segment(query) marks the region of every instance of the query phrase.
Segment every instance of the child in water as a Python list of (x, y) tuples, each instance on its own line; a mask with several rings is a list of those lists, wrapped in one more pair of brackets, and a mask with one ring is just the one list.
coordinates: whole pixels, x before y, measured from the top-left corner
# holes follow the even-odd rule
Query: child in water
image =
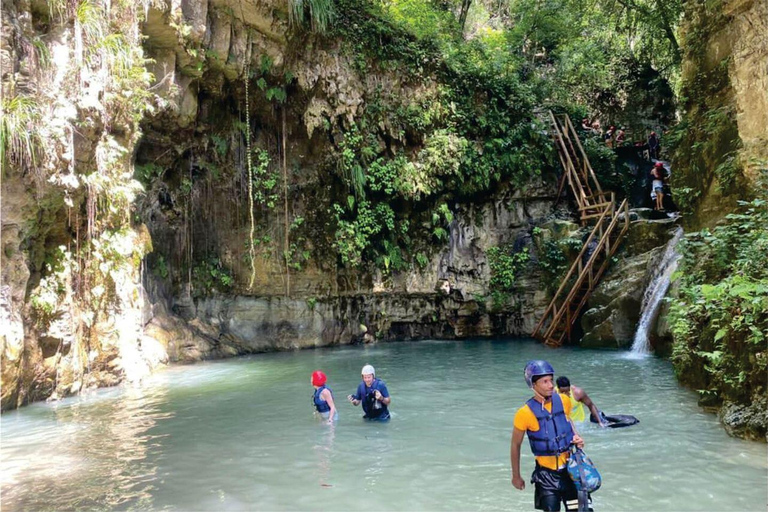
[(319, 415), (330, 424), (338, 420), (338, 415), (333, 398), (332, 390), (326, 386), (327, 378), (323, 371), (318, 370), (312, 373), (311, 379), (311, 383), (315, 390), (313, 397), (313, 403)]

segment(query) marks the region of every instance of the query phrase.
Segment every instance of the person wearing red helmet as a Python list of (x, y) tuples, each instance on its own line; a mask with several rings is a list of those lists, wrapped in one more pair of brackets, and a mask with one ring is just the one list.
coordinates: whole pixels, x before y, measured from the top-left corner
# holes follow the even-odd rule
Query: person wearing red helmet
[(662, 162), (657, 161), (651, 171), (652, 184), (651, 199), (655, 202), (654, 207), (655, 210), (660, 211), (664, 209), (663, 203), (664, 191), (664, 182), (667, 177), (666, 170)]
[(536, 462), (535, 469), (530, 480), (535, 486), (534, 503), (535, 509), (550, 511), (560, 511), (561, 501), (565, 504), (566, 511), (578, 510), (579, 495), (576, 488), (568, 473), (567, 465), (572, 444), (582, 449), (584, 443), (570, 419), (571, 401), (567, 395), (556, 393), (553, 381), (554, 369), (546, 360), (529, 361), (524, 370), (524, 379), (535, 395), (516, 412), (511, 442), (510, 455), (512, 470), (512, 485), (519, 490), (524, 490), (525, 484), (520, 471), (520, 451), (523, 439), (527, 434)]
[(323, 371), (318, 370), (312, 373), (311, 379), (311, 383), (315, 390), (313, 397), (313, 403), (318, 414), (330, 424), (338, 420), (338, 413), (336, 409), (331, 389), (326, 384), (327, 378)]

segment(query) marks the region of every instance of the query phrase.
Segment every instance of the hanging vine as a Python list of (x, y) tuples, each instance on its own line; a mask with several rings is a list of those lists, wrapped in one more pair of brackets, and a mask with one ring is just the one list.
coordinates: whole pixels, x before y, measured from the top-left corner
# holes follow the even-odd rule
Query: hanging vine
[(251, 275), (249, 285), (249, 289), (253, 289), (256, 273), (256, 252), (254, 243), (255, 227), (254, 210), (253, 187), (253, 173), (251, 147), (251, 143), (249, 103), (250, 58), (246, 60), (245, 77), (245, 102), (246, 110), (245, 114), (246, 120), (246, 160), (248, 172), (248, 188), (249, 210), (250, 227), (249, 236), (249, 254), (251, 269)]

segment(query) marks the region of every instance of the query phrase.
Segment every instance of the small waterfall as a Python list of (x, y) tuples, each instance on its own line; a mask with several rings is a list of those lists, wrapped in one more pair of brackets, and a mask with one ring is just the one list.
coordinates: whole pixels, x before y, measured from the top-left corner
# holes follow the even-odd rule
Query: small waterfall
[(655, 323), (661, 302), (669, 288), (671, 276), (676, 269), (680, 255), (675, 250), (683, 234), (683, 229), (678, 227), (674, 235), (667, 244), (665, 252), (650, 284), (645, 292), (641, 308), (641, 316), (631, 349), (631, 354), (635, 356), (643, 356), (650, 353), (650, 347), (649, 332)]

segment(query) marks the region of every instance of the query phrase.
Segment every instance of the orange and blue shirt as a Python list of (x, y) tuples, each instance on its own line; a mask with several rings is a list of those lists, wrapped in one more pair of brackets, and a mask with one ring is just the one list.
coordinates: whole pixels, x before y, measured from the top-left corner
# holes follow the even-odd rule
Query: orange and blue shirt
[[(514, 427), (523, 431), (531, 431), (535, 432), (539, 430), (539, 422), (527, 403), (517, 411), (514, 420)], [(536, 456), (535, 458), (539, 465), (548, 469), (557, 470), (564, 467), (569, 457), (569, 451), (556, 456)], [(558, 393), (562, 401), (566, 418), (570, 420), (571, 418), (572, 403), (570, 397), (564, 394)], [(552, 404), (549, 400), (543, 406), (546, 410), (551, 412), (552, 408)]]

